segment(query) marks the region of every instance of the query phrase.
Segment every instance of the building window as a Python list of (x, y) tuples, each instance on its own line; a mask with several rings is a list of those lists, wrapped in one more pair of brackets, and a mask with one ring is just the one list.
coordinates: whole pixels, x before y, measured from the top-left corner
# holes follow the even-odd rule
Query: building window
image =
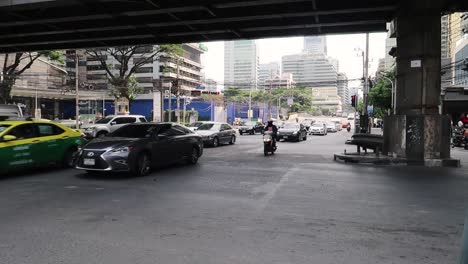
[(153, 82), (153, 78), (151, 77), (137, 77), (136, 79), (138, 83), (151, 83)]
[(140, 67), (142, 68), (137, 68), (135, 72), (136, 73), (153, 73), (153, 67)]

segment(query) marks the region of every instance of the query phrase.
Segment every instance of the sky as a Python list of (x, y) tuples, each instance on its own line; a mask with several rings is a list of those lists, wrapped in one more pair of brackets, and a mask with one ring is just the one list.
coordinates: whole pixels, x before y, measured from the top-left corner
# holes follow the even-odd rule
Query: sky
[[(365, 50), (365, 34), (349, 34), (345, 35), (327, 35), (327, 42), (328, 56), (338, 59), (340, 66), (340, 71), (346, 73), (349, 79), (356, 79), (362, 77), (362, 57), (358, 55), (357, 49)], [(289, 37), (285, 38), (280, 38), (260, 39), (256, 41), (259, 48), (259, 57), (260, 63), (264, 63), (276, 61), (281, 64), (281, 56), (299, 53), (303, 50), (303, 37)], [(222, 41), (220, 42), (211, 42), (205, 43), (209, 50), (203, 56), (204, 69), (206, 78), (210, 78), (215, 80), (222, 84), (224, 80), (224, 45)], [(373, 76), (378, 66), (378, 58), (385, 58), (385, 45), (386, 33), (370, 33), (369, 49), (370, 72)]]

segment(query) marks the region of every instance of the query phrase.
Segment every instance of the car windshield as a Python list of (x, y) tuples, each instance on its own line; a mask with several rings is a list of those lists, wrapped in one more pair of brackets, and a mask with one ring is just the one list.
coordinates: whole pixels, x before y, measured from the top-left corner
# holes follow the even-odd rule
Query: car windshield
[(0, 125), (0, 133), (1, 133), (7, 129), (7, 128), (11, 126), (9, 125)]
[(295, 129), (299, 128), (299, 124), (295, 123), (285, 123), (282, 128), (289, 129)]
[(201, 122), (195, 122), (193, 123), (192, 123), (188, 126), (191, 127), (197, 127), (197, 128), (201, 126), (202, 125), (204, 124)]
[(323, 127), (323, 123), (315, 123), (311, 126), (317, 128), (322, 128)]
[(110, 122), (113, 118), (114, 117), (108, 117), (101, 119), (95, 122), (97, 124), (106, 124)]
[(201, 130), (219, 130), (220, 126), (219, 124), (207, 123), (204, 124), (198, 127), (199, 132)]
[(115, 137), (134, 138), (145, 138), (150, 136), (155, 129), (157, 127), (154, 125), (128, 125), (118, 129), (109, 136), (111, 137)]

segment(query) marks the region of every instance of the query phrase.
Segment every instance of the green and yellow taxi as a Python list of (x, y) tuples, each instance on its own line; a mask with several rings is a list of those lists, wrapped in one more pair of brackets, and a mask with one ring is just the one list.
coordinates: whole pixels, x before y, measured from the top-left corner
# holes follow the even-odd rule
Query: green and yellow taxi
[(20, 120), (12, 121), (0, 121), (0, 174), (20, 169), (32, 167), (47, 166), (53, 164), (57, 164), (65, 166), (72, 167), (74, 162), (74, 158), (80, 146), (87, 141), (82, 137), (82, 133), (57, 123), (46, 121)]

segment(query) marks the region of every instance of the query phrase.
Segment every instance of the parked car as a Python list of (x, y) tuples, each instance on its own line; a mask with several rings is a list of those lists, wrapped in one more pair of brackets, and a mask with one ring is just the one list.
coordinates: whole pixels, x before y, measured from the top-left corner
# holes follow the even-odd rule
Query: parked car
[(337, 132), (337, 128), (335, 123), (331, 122), (328, 122), (327, 124), (326, 122), (327, 132), (331, 132), (333, 133)]
[(148, 175), (154, 167), (177, 163), (177, 162), (184, 161), (194, 165), (203, 154), (203, 143), (201, 137), (185, 127), (177, 124), (169, 123), (142, 123), (128, 124), (116, 130), (112, 133), (105, 137), (94, 139), (83, 147), (78, 154), (77, 169), (89, 172), (111, 171), (113, 172), (120, 171), (129, 172), (133, 175), (140, 176)]
[(310, 130), (310, 134), (315, 135), (327, 135), (327, 127), (324, 123), (318, 122), (317, 122), (312, 125)]
[(221, 144), (235, 144), (236, 140), (236, 132), (230, 125), (226, 123), (214, 122), (206, 122), (197, 129), (196, 133), (202, 136), (203, 141), (205, 145), (209, 145), (213, 147), (217, 147)]
[(59, 164), (65, 166), (72, 167), (78, 148), (86, 142), (79, 131), (71, 129), (62, 125), (51, 122), (43, 121), (34, 121), (25, 119), (22, 121), (6, 121), (0, 122), (0, 173), (31, 167), (47, 166), (51, 164)]
[(7, 119), (11, 117), (23, 117), (23, 114), (21, 109), (18, 105), (0, 104), (0, 121), (4, 121)]
[(111, 115), (97, 121), (93, 124), (88, 125), (84, 125), (82, 128), (85, 134), (89, 138), (93, 138), (106, 136), (107, 134), (111, 133), (124, 126), (128, 124), (135, 123), (142, 123), (147, 122), (146, 117), (139, 115), (119, 115), (115, 116)]
[(240, 123), (239, 130), (240, 135), (247, 134), (253, 135), (256, 133), (263, 133), (264, 129), (264, 125), (260, 122), (250, 121), (244, 121)]
[(191, 123), (188, 127), (190, 130), (195, 131), (202, 125), (208, 122), (209, 121), (196, 121), (198, 122)]
[(287, 140), (296, 141), (298, 142), (302, 140), (307, 140), (307, 131), (303, 125), (299, 123), (285, 123), (282, 127), (278, 129), (278, 138), (277, 136), (278, 141), (283, 140)]

